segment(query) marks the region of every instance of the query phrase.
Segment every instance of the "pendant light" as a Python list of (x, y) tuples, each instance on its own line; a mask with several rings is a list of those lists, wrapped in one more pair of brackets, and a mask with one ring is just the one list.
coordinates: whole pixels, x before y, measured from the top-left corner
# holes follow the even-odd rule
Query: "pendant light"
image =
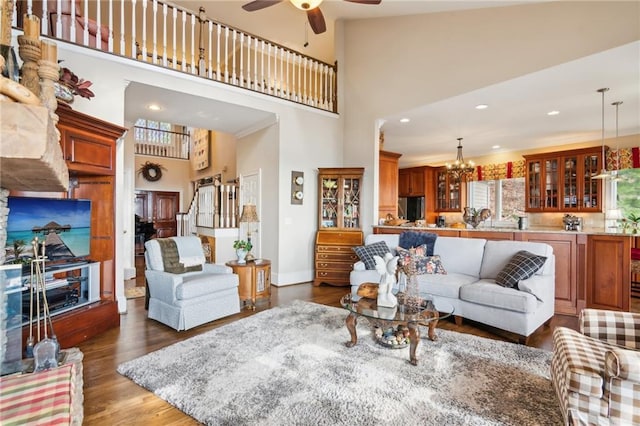
[(601, 137), (602, 151), (602, 168), (599, 174), (593, 177), (593, 179), (605, 179), (610, 177), (610, 174), (607, 172), (606, 167), (605, 146), (604, 143), (604, 93), (610, 89), (608, 88), (601, 88), (596, 91), (602, 94), (602, 133)]
[(618, 174), (620, 166), (619, 143), (619, 130), (618, 119), (619, 115), (618, 112), (619, 106), (624, 102), (620, 101), (616, 101), (610, 105), (615, 106), (616, 110), (616, 159), (615, 170), (611, 170), (612, 181), (617, 181), (615, 182), (622, 180)]

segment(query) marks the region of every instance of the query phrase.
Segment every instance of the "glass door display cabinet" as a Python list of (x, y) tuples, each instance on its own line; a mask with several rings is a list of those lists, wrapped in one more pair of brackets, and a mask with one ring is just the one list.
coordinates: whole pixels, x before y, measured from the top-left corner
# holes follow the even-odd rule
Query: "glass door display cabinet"
[(548, 212), (552, 211), (561, 212), (589, 211), (594, 212), (602, 210), (602, 185), (600, 180), (593, 178), (598, 174), (601, 167), (602, 156), (599, 147), (525, 156), (526, 164), (526, 211), (533, 212)]
[(313, 284), (317, 286), (323, 283), (338, 286), (350, 286), (349, 276), (354, 264), (358, 259), (354, 252), (353, 247), (363, 245), (360, 217), (362, 182), (364, 168), (319, 168), (319, 202), (318, 206), (319, 226), (316, 235), (314, 260), (315, 272)]
[(344, 228), (353, 229), (360, 229), (360, 209), (361, 187), (362, 178), (364, 170), (363, 168), (349, 168), (339, 169), (333, 168), (331, 169), (319, 169), (319, 188), (320, 200), (319, 205), (320, 209), (319, 214), (320, 221), (319, 226), (320, 229), (340, 229)]
[(440, 212), (444, 212), (448, 211), (453, 212), (460, 212), (462, 209), (462, 190), (461, 179), (448, 173), (446, 168), (443, 168), (436, 172), (436, 210)]

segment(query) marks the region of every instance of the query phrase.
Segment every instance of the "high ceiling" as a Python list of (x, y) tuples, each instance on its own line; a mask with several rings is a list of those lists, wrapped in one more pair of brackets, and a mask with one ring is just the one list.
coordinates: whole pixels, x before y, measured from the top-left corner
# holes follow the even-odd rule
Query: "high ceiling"
[[(462, 137), (465, 157), (469, 159), (489, 153), (538, 148), (601, 139), (601, 96), (596, 90), (603, 87), (611, 88), (605, 95), (605, 138), (615, 137), (615, 109), (610, 104), (615, 101), (624, 101), (619, 108), (619, 132), (620, 136), (640, 134), (640, 42), (637, 42), (448, 99), (384, 117), (385, 150), (402, 153), (401, 166), (438, 164), (455, 159), (456, 138)], [(321, 5), (327, 24), (327, 32), (318, 36), (305, 29), (306, 15), (286, 1), (256, 12), (245, 12), (240, 8), (244, 1), (209, 0), (205, 2), (179, 1), (174, 3), (196, 11), (203, 3), (210, 18), (261, 36), (323, 60), (333, 62), (334, 21), (341, 19), (361, 19), (421, 13), (429, 13), (485, 7), (507, 6), (532, 1), (412, 1), (384, 0), (377, 6), (356, 4), (338, 0), (325, 0)], [(218, 111), (208, 100), (196, 98), (187, 103), (193, 107), (187, 118), (199, 117), (194, 112), (206, 110), (221, 125), (216, 130), (237, 134), (256, 126), (266, 119), (258, 110), (239, 115), (223, 104)], [(175, 97), (175, 92), (160, 89), (136, 91), (136, 97), (128, 96), (127, 118), (143, 106), (164, 96)], [(238, 123), (237, 116), (251, 117), (250, 122)], [(475, 110), (477, 104), (488, 104), (488, 109)], [(180, 124), (197, 126), (185, 118)], [(409, 123), (401, 124), (399, 118), (411, 118)], [(547, 116), (552, 110), (559, 111), (559, 115)], [(492, 151), (495, 144), (501, 147)]]

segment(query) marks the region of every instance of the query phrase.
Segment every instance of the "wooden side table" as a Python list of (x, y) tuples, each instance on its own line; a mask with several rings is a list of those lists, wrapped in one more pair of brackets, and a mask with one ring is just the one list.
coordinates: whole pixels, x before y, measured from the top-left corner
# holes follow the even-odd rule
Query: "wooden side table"
[(232, 268), (234, 273), (239, 276), (239, 288), (238, 286), (240, 300), (245, 305), (247, 300), (251, 300), (251, 309), (255, 311), (256, 301), (259, 298), (266, 298), (270, 300), (271, 272), (271, 261), (266, 259), (256, 259), (255, 261), (251, 261), (241, 264), (236, 261), (232, 261), (226, 262), (226, 265)]

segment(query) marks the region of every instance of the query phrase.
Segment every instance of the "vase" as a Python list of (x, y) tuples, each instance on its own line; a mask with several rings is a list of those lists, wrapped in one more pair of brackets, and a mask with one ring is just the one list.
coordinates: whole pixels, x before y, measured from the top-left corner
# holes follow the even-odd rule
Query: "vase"
[(241, 264), (245, 264), (246, 263), (246, 259), (245, 259), (248, 252), (244, 249), (237, 249), (236, 252), (237, 258), (237, 263)]
[(74, 102), (74, 95), (72, 89), (65, 85), (59, 82), (54, 82), (54, 91), (56, 99), (61, 103), (69, 105)]

